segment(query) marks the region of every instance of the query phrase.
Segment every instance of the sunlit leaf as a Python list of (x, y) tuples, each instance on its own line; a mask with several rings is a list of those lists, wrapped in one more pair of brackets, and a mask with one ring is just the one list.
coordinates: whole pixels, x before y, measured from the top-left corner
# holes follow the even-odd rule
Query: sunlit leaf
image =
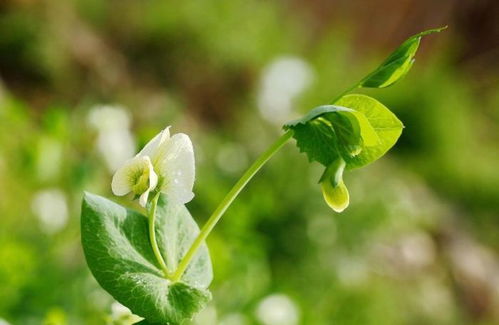
[(359, 154), (364, 146), (378, 145), (379, 141), (377, 135), (367, 119), (363, 114), (349, 108), (331, 105), (316, 107), (302, 118), (288, 123), (284, 125), (284, 130), (292, 129), (294, 132), (293, 136), (296, 140), (300, 151), (306, 153), (310, 161), (317, 161), (327, 167), (339, 158), (346, 156), (352, 157)]
[(422, 32), (411, 37), (404, 42), (381, 63), (382, 64), (361, 81), (360, 87), (371, 88), (385, 88), (395, 83), (406, 75), (414, 62), (414, 58), (420, 43), (422, 37), (429, 34), (442, 31), (448, 27), (441, 27), (443, 28), (432, 29)]
[[(207, 288), (212, 279), (212, 270), (210, 258), (206, 246), (202, 247), (183, 276), (180, 282), (174, 283), (166, 279), (156, 261), (149, 243), (147, 218), (141, 214), (125, 208), (104, 198), (91, 194), (86, 194), (83, 200), (81, 222), (83, 248), (90, 269), (100, 285), (118, 301), (129, 308), (135, 314), (145, 318), (152, 323), (167, 324), (181, 324), (185, 319), (189, 319), (211, 299), (211, 295)], [(156, 228), (159, 246), (169, 268), (173, 270), (200, 230), (184, 205), (169, 205), (163, 196), (158, 203)]]
[(378, 159), (382, 156), (394, 145), (401, 134), (403, 127), (402, 122), (387, 108), (381, 103), (375, 99), (365, 95), (355, 94), (351, 94), (343, 97), (334, 104), (350, 108), (364, 115), (376, 133), (379, 140), (378, 144), (371, 146), (365, 146), (358, 155), (350, 157), (344, 157), (348, 169), (358, 168), (366, 165)]

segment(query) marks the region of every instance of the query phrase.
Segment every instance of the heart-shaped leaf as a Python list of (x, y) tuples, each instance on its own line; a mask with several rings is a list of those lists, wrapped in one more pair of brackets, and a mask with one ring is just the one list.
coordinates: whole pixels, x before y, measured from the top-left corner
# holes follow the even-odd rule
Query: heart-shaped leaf
[(344, 157), (347, 169), (352, 169), (364, 166), (378, 159), (386, 153), (396, 142), (400, 136), (403, 128), (402, 122), (386, 107), (381, 103), (375, 99), (365, 95), (355, 94), (343, 96), (335, 105), (347, 107), (361, 113), (365, 116), (376, 133), (379, 140), (378, 144), (371, 146), (365, 146), (359, 154), (355, 156)]
[[(179, 282), (173, 283), (165, 278), (155, 258), (149, 242), (148, 231), (148, 219), (142, 214), (125, 208), (111, 201), (96, 195), (86, 193), (83, 200), (81, 220), (82, 242), (86, 259), (90, 269), (100, 285), (118, 301), (129, 308), (135, 314), (145, 318), (151, 323), (164, 324), (179, 324), (201, 310), (212, 297), (207, 289), (212, 279), (212, 265), (206, 245), (201, 248)], [(163, 196), (159, 198), (156, 220), (156, 234), (161, 252), (170, 270), (174, 270), (200, 230), (185, 206), (169, 204)]]

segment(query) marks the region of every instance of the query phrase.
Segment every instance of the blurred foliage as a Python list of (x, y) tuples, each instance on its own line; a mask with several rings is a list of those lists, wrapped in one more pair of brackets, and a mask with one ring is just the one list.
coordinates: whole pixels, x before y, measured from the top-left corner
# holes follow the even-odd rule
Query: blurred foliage
[[(287, 146), (266, 165), (230, 209), (208, 241), (214, 263), (213, 304), (195, 320), (195, 324), (497, 324), (499, 320), (499, 178), (498, 165), (499, 79), (498, 48), (497, 1), (376, 1), (276, 1), (240, 0), (164, 2), (157, 1), (53, 0), (7, 0), (0, 3), (0, 318), (15, 324), (117, 324), (112, 298), (99, 287), (87, 268), (81, 250), (78, 219), (82, 192), (87, 190), (111, 197), (110, 182), (112, 173), (97, 145), (100, 131), (88, 122), (89, 113), (101, 104), (124, 104), (138, 149), (163, 127), (172, 124), (174, 132), (187, 132), (193, 139), (197, 157), (196, 198), (188, 206), (196, 220), (201, 224), (248, 165), (280, 134), (279, 124), (264, 118), (258, 110), (262, 79), (271, 63), (282, 57), (295, 56), (307, 64), (313, 79), (304, 92), (293, 100), (288, 119), (328, 101), (377, 65), (402, 39), (426, 28), (448, 24), (450, 30), (424, 40), (414, 68), (402, 83), (380, 91), (367, 90), (397, 114), (406, 127), (398, 143), (388, 156), (368, 168), (347, 174), (352, 204), (342, 215), (334, 214), (323, 201), (318, 183), (322, 168), (311, 164), (292, 146)], [(38, 196), (51, 197), (51, 207), (35, 204)], [(39, 212), (53, 208), (53, 218)]]

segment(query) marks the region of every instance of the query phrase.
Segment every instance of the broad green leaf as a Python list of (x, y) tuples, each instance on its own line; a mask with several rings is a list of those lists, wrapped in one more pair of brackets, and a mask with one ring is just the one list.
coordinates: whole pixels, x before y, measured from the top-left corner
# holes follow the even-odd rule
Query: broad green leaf
[(325, 121), (325, 123), (331, 126), (337, 137), (338, 143), (338, 147), (341, 156), (345, 155), (352, 156), (359, 154), (362, 149), (362, 140), (360, 126), (355, 116), (350, 112), (339, 112), (335, 113), (330, 113), (324, 114), (324, 116), (311, 123), (315, 123), (321, 121)]
[(378, 101), (366, 95), (352, 94), (343, 97), (334, 104), (336, 105), (351, 108), (365, 116), (376, 133), (379, 140), (379, 144), (372, 146), (365, 146), (358, 155), (351, 157), (343, 157), (347, 164), (347, 169), (352, 169), (364, 166), (378, 159), (382, 156), (394, 145), (401, 134), (403, 127), (402, 123), (391, 111)]
[(358, 123), (359, 123), (361, 135), (363, 141), (363, 145), (366, 146), (373, 146), (378, 145), (380, 141), (377, 135), (377, 134), (371, 124), (367, 118), (363, 113), (353, 110), (352, 109), (351, 115), (352, 115), (356, 118)]
[[(149, 243), (147, 218), (140, 213), (130, 210), (99, 196), (87, 193), (83, 198), (81, 220), (82, 242), (86, 259), (90, 269), (100, 285), (118, 301), (129, 308), (135, 314), (145, 318), (151, 323), (166, 324), (180, 324), (186, 319), (190, 319), (197, 312), (202, 309), (211, 298), (211, 294), (207, 289), (212, 279), (212, 267), (207, 247), (203, 246), (185, 273), (180, 282), (173, 283), (165, 279), (157, 263)], [(156, 232), (159, 246), (169, 268), (173, 270), (199, 231), (198, 227), (185, 206), (169, 204), (163, 196), (158, 202)]]
[[(316, 107), (301, 119), (284, 124), (284, 129), (291, 129), (294, 131), (293, 136), (296, 140), (300, 151), (306, 153), (310, 161), (317, 161), (325, 166), (329, 165), (340, 157), (340, 141), (350, 140), (354, 143), (346, 143), (344, 146), (355, 145), (355, 142), (359, 142), (360, 134), (354, 134), (358, 130), (354, 129), (348, 119), (343, 118), (343, 121), (339, 121), (340, 117), (337, 113), (352, 111), (346, 108), (329, 105), (325, 106)], [(345, 123), (342, 127), (334, 128), (332, 120), (336, 120), (334, 124)]]
[(283, 126), (285, 130), (291, 129), (294, 131), (293, 136), (297, 141), (297, 145), (301, 151), (306, 153), (310, 161), (317, 161), (327, 167), (332, 163), (343, 156), (354, 156), (360, 153), (363, 147), (367, 145), (376, 145), (379, 141), (376, 134), (366, 118), (360, 113), (345, 107), (329, 105), (316, 107), (302, 118), (288, 123)]
[(327, 167), (332, 162), (340, 157), (336, 134), (330, 125), (323, 123), (311, 121), (305, 124), (298, 124), (291, 128), (293, 131), (293, 136), (296, 140), (300, 152), (306, 153), (309, 161), (316, 161)]
[(443, 28), (432, 29), (422, 32), (411, 37), (404, 42), (392, 53), (388, 57), (381, 65), (361, 81), (360, 87), (371, 88), (385, 88), (395, 83), (406, 75), (414, 62), (414, 58), (420, 43), (422, 36), (441, 31), (448, 27), (441, 27)]

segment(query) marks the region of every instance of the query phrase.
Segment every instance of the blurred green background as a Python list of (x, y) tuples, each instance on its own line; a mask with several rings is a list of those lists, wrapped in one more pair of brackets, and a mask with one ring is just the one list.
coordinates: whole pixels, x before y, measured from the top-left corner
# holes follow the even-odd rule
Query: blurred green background
[(113, 171), (166, 125), (173, 125), (172, 131), (189, 133), (195, 146), (197, 173), (196, 198), (187, 206), (201, 225), (249, 164), (281, 134), (280, 124), (328, 101), (372, 69), (406, 37), (428, 28), (449, 25), (448, 31), (425, 38), (412, 71), (401, 83), (383, 90), (362, 91), (383, 101), (407, 125), (397, 145), (386, 157), (364, 169), (347, 173), (352, 205), (342, 214), (335, 214), (324, 204), (317, 182), (322, 172), (290, 143), (265, 166), (228, 211), (208, 241), (214, 265), (213, 301), (192, 323), (204, 325), (391, 324), (499, 324), (499, 14), (498, 0), (380, 0), (376, 1), (280, 0), (155, 1), (113, 0), (1, 0), (0, 5), (0, 324), (126, 324), (126, 311), (98, 286), (87, 268), (80, 243), (79, 216), (82, 192), (86, 190), (111, 197), (110, 182)]

